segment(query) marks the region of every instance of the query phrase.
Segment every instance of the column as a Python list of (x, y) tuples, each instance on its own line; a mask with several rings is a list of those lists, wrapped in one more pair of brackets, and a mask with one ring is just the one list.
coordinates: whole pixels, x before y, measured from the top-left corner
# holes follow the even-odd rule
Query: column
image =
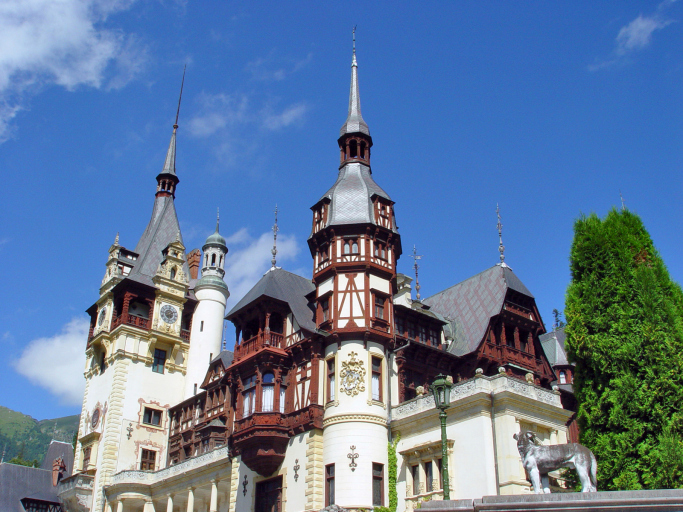
[(211, 494), (210, 501), (209, 512), (218, 512), (218, 497), (217, 480), (212, 478), (211, 483)]
[(520, 334), (519, 329), (516, 325), (514, 328), (514, 345), (517, 350), (521, 350), (520, 341)]
[(150, 497), (149, 499), (146, 500), (144, 505), (143, 508), (143, 512), (155, 512), (155, 509), (152, 501)]
[(173, 495), (171, 494), (167, 494), (167, 509), (166, 507), (167, 512), (173, 512)]
[(194, 488), (189, 486), (188, 491), (187, 508), (187, 512), (194, 512)]
[(432, 489), (435, 491), (440, 489), (439, 482), (441, 478), (440, 469), (437, 462), (439, 458), (433, 458), (432, 461), (432, 478), (433, 476)]
[(123, 512), (123, 500), (121, 499), (117, 501), (116, 512)]
[(112, 512), (112, 507), (111, 502), (107, 501), (106, 503), (105, 510), (107, 512)]

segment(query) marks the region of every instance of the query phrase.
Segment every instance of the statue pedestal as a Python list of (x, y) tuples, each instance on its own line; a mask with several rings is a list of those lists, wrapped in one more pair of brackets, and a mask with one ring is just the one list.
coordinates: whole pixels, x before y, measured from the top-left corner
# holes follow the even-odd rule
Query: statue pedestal
[(481, 499), (471, 500), (431, 501), (422, 503), (422, 509), (443, 512), (520, 512), (524, 511), (545, 512), (614, 512), (615, 510), (633, 512), (678, 512), (683, 511), (683, 488), (673, 490), (614, 491), (606, 492), (539, 494), (496, 496), (486, 496)]

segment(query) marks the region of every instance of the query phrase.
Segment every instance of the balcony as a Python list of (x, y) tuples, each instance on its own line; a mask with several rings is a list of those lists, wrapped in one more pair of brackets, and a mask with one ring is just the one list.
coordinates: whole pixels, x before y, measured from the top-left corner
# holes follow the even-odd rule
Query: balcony
[(113, 319), (111, 328), (112, 330), (120, 325), (128, 325), (136, 327), (143, 329), (148, 330), (150, 322), (149, 320), (141, 317), (129, 314), (123, 314)]
[(516, 348), (512, 346), (504, 345), (498, 345), (487, 341), (484, 345), (484, 355), (503, 362), (504, 363), (514, 363), (533, 372), (540, 373), (543, 367), (543, 361), (528, 352)]
[(284, 338), (283, 334), (272, 332), (262, 332), (247, 340), (243, 340), (242, 343), (235, 348), (234, 357), (236, 361), (244, 358), (251, 354), (255, 353), (264, 348), (269, 347), (279, 349), (285, 349)]
[(57, 489), (59, 500), (64, 505), (63, 509), (83, 512), (90, 511), (92, 507), (94, 475), (82, 473), (78, 473), (60, 481)]
[(289, 428), (286, 424), (284, 415), (278, 412), (256, 412), (247, 417), (234, 422), (233, 445), (240, 453), (243, 461), (250, 469), (264, 476), (269, 475), (281, 464), (284, 459), (287, 446), (290, 437)]
[(190, 332), (189, 330), (181, 329), (180, 336), (184, 341), (189, 342), (190, 340)]

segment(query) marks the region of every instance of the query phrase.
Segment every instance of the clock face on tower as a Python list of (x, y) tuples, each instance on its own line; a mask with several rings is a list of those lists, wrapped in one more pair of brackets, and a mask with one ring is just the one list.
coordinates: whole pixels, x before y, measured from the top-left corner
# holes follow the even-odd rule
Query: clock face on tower
[(98, 320), (98, 326), (101, 326), (103, 323), (105, 319), (106, 315), (106, 308), (103, 308), (100, 312)]
[(178, 313), (176, 309), (172, 306), (167, 304), (162, 307), (160, 311), (160, 315), (162, 320), (167, 323), (171, 324), (175, 323), (178, 317)]

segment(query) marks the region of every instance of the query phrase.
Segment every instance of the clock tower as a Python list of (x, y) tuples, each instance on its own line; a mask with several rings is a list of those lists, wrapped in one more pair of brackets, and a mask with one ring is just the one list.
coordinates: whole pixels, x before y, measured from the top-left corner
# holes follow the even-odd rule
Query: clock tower
[(396, 291), (396, 264), (402, 250), (394, 215), (394, 203), (389, 196), (373, 179), (370, 160), (373, 142), (369, 128), (361, 114), (357, 63), (354, 45), (348, 115), (339, 135), (340, 162), (337, 180), (312, 208), (313, 224), (308, 243), (314, 261), (313, 280), (316, 290), (316, 322), (319, 329), (329, 334), (325, 339), (323, 445), (326, 485), (332, 480), (333, 489), (327, 489), (328, 503), (330, 491), (334, 494), (333, 502), (345, 507), (370, 507), (388, 504), (386, 485), (380, 483), (387, 481), (388, 397), (388, 346), (393, 336), (393, 312), (392, 297)]

